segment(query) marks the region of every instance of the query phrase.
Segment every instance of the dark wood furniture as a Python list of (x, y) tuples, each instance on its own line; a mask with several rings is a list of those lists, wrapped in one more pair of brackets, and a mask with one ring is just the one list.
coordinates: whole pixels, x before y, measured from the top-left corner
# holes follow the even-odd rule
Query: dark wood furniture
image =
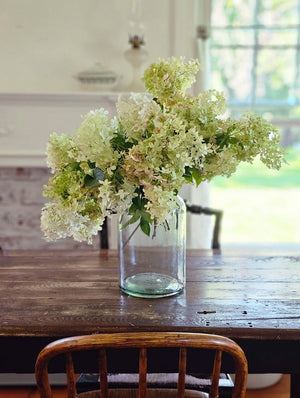
[[(101, 398), (116, 397), (130, 398), (136, 395), (140, 398), (153, 397), (169, 398), (173, 397), (182, 398), (188, 397), (201, 398), (219, 398), (219, 382), (222, 359), (222, 354), (226, 353), (232, 357), (236, 366), (235, 373), (235, 382), (231, 398), (243, 398), (246, 392), (247, 370), (247, 362), (244, 354), (240, 347), (232, 340), (224, 337), (209, 334), (165, 332), (132, 332), (126, 333), (98, 334), (72, 337), (58, 340), (46, 346), (40, 353), (37, 359), (35, 371), (37, 383), (41, 398), (52, 398), (52, 393), (48, 373), (49, 364), (53, 358), (63, 354), (65, 358), (68, 392), (68, 398), (82, 397), (87, 398), (94, 398), (98, 396), (96, 391), (78, 395), (76, 388), (76, 379), (74, 369), (74, 353), (90, 351), (96, 351), (98, 360), (101, 392)], [(138, 389), (108, 389), (108, 378), (107, 355), (108, 349), (125, 349), (138, 349), (138, 358), (139, 378)], [(154, 389), (147, 389), (148, 352), (150, 348), (178, 348), (178, 369), (177, 390), (164, 388)], [(198, 349), (198, 361), (201, 362), (201, 351), (212, 351), (214, 358), (211, 371), (211, 383), (209, 394), (185, 389), (185, 380), (189, 348)]]
[[(118, 259), (116, 251), (104, 251), (100, 253), (74, 253), (70, 255), (56, 252), (32, 253), (0, 257), (0, 372), (33, 372), (35, 361), (39, 351), (48, 343), (58, 338), (83, 334), (142, 331), (165, 331), (211, 333), (226, 336), (236, 341), (243, 349), (247, 357), (250, 373), (291, 373), (291, 398), (300, 397), (300, 256), (248, 256), (230, 257), (218, 255), (211, 256), (195, 251), (189, 252), (187, 258), (187, 285), (183, 294), (163, 299), (141, 299), (128, 296), (120, 292), (118, 286)], [(195, 360), (196, 372), (199, 365)], [(159, 371), (160, 361), (155, 369)], [(225, 371), (231, 371), (229, 364)]]
[[(218, 209), (213, 209), (208, 207), (204, 207), (199, 205), (193, 204), (186, 202), (186, 208), (187, 212), (195, 215), (199, 215), (212, 216), (214, 220), (213, 221), (212, 237), (211, 246), (212, 249), (220, 250), (221, 248), (220, 240), (222, 219), (223, 215), (223, 211)], [(100, 249), (109, 249), (108, 229), (108, 225), (107, 218), (105, 218), (101, 231), (99, 231)]]
[(213, 216), (214, 220), (213, 225), (213, 229), (211, 247), (213, 249), (220, 250), (221, 248), (220, 240), (221, 228), (222, 219), (223, 215), (223, 211), (218, 209), (213, 209), (208, 207), (204, 207), (186, 202), (186, 206), (187, 212), (190, 212), (191, 214), (200, 215)]

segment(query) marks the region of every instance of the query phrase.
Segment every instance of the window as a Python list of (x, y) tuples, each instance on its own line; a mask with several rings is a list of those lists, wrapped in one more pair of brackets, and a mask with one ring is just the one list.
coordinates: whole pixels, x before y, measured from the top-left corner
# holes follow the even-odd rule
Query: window
[(300, 117), (300, 89), (299, 85), (300, 63), (300, 0), (292, 0), (281, 1), (275, 0), (245, 0), (236, 2), (229, 0), (213, 0), (212, 14), (211, 49), (212, 80), (215, 88), (220, 88), (224, 89), (232, 109), (240, 111), (251, 108), (261, 113), (274, 112), (281, 117)]
[(289, 165), (284, 167), (278, 172), (266, 170), (258, 163), (253, 166), (244, 165), (240, 166), (237, 173), (229, 179), (218, 178), (213, 182), (212, 197), (212, 205), (224, 209), (224, 220), (222, 241), (226, 243), (300, 243), (300, 219), (298, 206), (300, 202), (300, 0), (242, 0), (238, 1), (228, 0), (212, 0), (210, 47), (210, 79), (212, 87), (225, 92), (232, 115), (239, 115), (245, 111), (253, 111), (269, 119), (274, 124), (278, 126), (281, 134), (282, 146), (286, 147)]

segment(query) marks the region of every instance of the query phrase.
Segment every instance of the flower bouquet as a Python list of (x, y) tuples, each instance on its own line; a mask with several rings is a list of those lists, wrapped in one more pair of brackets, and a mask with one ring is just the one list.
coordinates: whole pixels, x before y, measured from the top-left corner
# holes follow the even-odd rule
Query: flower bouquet
[(201, 93), (197, 96), (188, 95), (186, 91), (194, 81), (199, 67), (197, 60), (185, 62), (184, 58), (170, 58), (153, 64), (146, 69), (143, 79), (148, 94), (133, 94), (120, 96), (117, 105), (117, 117), (110, 119), (104, 109), (91, 110), (85, 117), (73, 136), (54, 133), (50, 136), (47, 148), (47, 163), (54, 174), (43, 193), (52, 200), (43, 207), (41, 218), (41, 229), (49, 241), (72, 236), (77, 241), (91, 241), (101, 228), (105, 217), (114, 213), (131, 215), (127, 224), (136, 223), (146, 235), (150, 235), (150, 226), (164, 224), (167, 215), (176, 205), (176, 197), (181, 187), (186, 183), (199, 184), (203, 181), (208, 181), (218, 175), (230, 176), (240, 162), (252, 162), (257, 155), (267, 167), (279, 169), (282, 162), (282, 153), (278, 146), (279, 140), (277, 129), (262, 118), (249, 112), (237, 120), (226, 116), (226, 102), (222, 93), (212, 90)]

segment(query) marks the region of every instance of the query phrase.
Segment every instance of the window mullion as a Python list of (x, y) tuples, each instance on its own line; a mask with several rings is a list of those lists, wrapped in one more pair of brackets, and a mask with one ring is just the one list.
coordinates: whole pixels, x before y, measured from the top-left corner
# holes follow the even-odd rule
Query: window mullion
[[(257, 78), (257, 68), (258, 48), (259, 43), (258, 36), (258, 29), (254, 29), (254, 38), (253, 59), (253, 65), (251, 73), (252, 84), (251, 97), (251, 105), (253, 109), (254, 107), (256, 102), (256, 98)], [(254, 19), (255, 17), (254, 25), (258, 27), (258, 22), (259, 4), (259, 0), (255, 0), (255, 8)]]
[[(300, 58), (300, 29), (298, 29), (297, 38), (296, 58), (295, 61), (296, 65), (295, 66), (296, 70), (295, 73), (294, 92), (294, 96), (297, 100), (296, 102), (298, 103), (299, 94), (300, 86), (299, 88), (299, 83), (300, 75), (299, 77), (300, 70), (299, 72)], [(298, 22), (300, 25), (300, 0), (298, 0), (298, 5), (297, 9), (298, 13)]]

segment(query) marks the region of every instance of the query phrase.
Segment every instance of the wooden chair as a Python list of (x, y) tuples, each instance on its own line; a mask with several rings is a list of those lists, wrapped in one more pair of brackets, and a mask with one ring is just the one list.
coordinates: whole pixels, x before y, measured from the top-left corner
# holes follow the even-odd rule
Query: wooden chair
[[(220, 250), (221, 246), (220, 244), (221, 222), (222, 224), (223, 210), (213, 209), (208, 207), (204, 207), (186, 202), (186, 208), (188, 213), (199, 215), (214, 216), (213, 233), (211, 245), (211, 248), (215, 250)], [(109, 249), (108, 230), (107, 217), (104, 221), (101, 232), (99, 230), (100, 245), (100, 249)]]
[[(48, 375), (48, 365), (50, 360), (59, 355), (63, 354), (65, 358), (67, 381), (68, 398), (99, 398), (132, 397), (145, 398), (198, 397), (217, 398), (219, 394), (218, 390), (222, 356), (222, 351), (228, 354), (234, 359), (236, 378), (231, 398), (244, 398), (246, 389), (247, 369), (247, 361), (241, 348), (233, 341), (224, 337), (207, 334), (166, 332), (129, 333), (98, 334), (66, 338), (55, 341), (44, 348), (38, 356), (35, 369), (36, 379), (41, 398), (52, 398)], [(118, 349), (125, 348), (134, 348), (139, 349), (139, 384), (138, 389), (108, 389), (107, 374), (107, 363), (106, 352), (108, 348)], [(162, 348), (164, 347), (171, 348), (178, 348), (179, 352), (178, 378), (177, 391), (173, 389), (147, 389), (147, 348)], [(185, 378), (187, 363), (187, 348), (198, 348), (214, 351), (214, 361), (212, 369), (211, 384), (209, 394), (198, 391), (185, 390)], [(74, 371), (73, 352), (97, 350), (98, 355), (100, 391), (96, 391), (77, 394), (76, 387), (76, 379)]]
[(213, 233), (211, 248), (214, 249), (220, 250), (221, 246), (220, 243), (221, 221), (222, 223), (223, 212), (222, 210), (214, 209), (208, 207), (204, 207), (186, 202), (186, 206), (187, 212), (189, 212), (193, 214), (203, 215), (214, 216)]

